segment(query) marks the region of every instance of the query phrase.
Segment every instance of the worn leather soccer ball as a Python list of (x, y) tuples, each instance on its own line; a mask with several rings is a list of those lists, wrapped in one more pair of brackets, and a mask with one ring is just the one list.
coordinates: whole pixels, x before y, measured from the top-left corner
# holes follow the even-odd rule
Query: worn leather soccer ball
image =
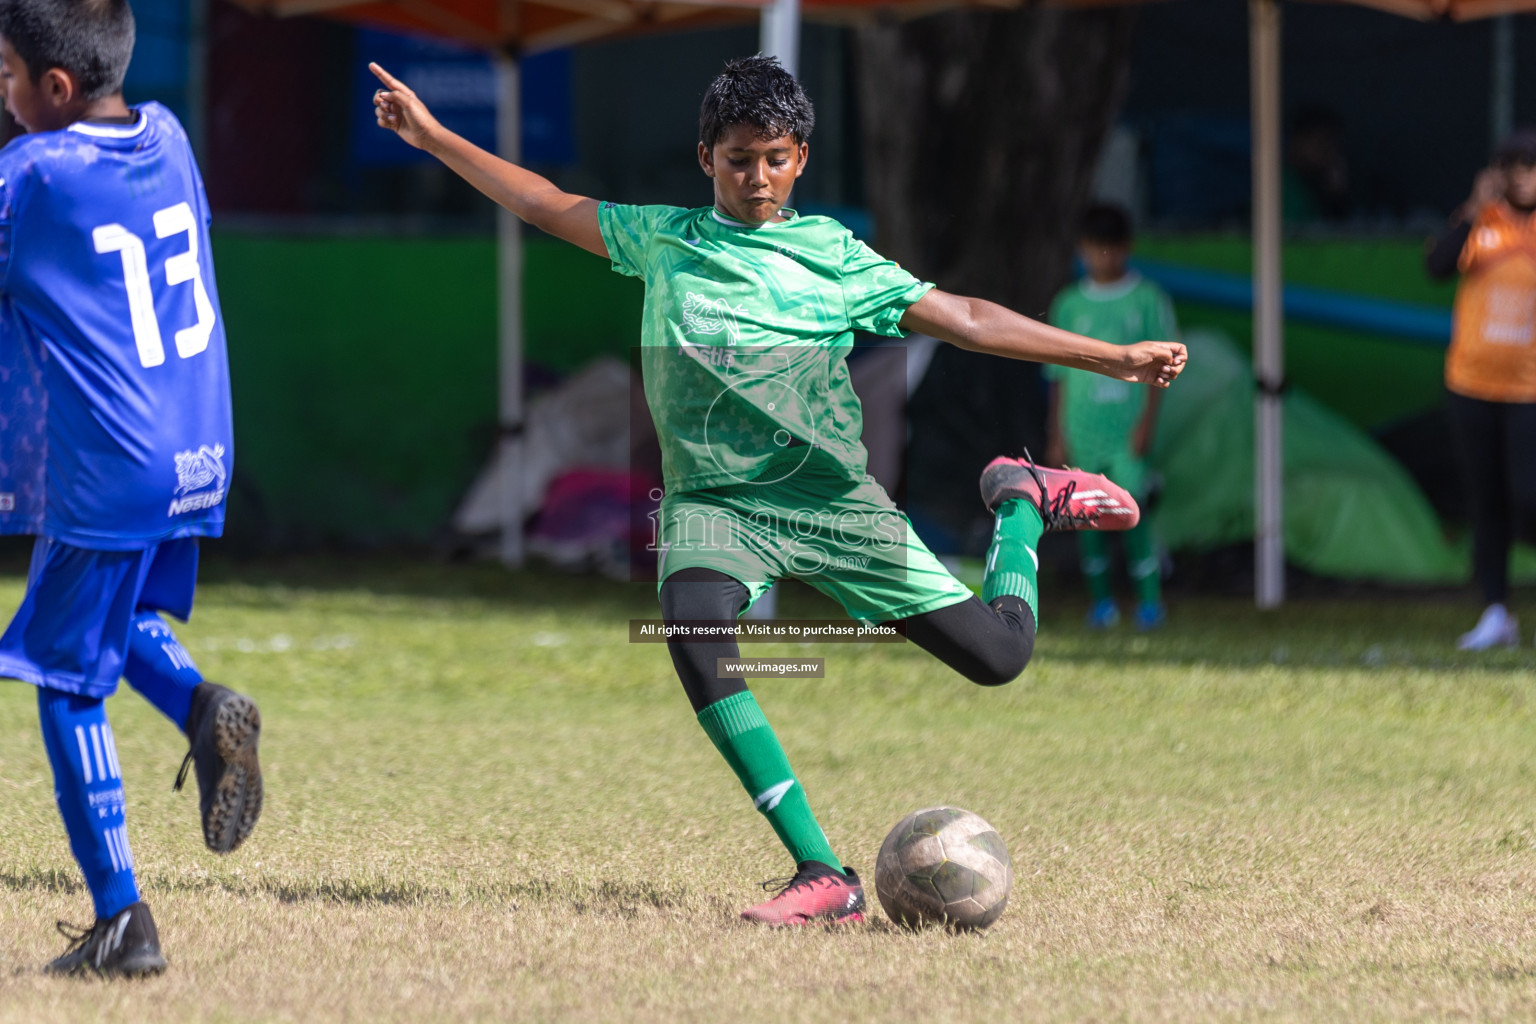
[(877, 895), (889, 918), (900, 926), (919, 927), (936, 924), (963, 930), (980, 930), (992, 925), (1004, 910), (1012, 882), (1011, 860), (1003, 839), (991, 825), (973, 812), (951, 807), (933, 807), (909, 814), (889, 833), (879, 852), (875, 874)]

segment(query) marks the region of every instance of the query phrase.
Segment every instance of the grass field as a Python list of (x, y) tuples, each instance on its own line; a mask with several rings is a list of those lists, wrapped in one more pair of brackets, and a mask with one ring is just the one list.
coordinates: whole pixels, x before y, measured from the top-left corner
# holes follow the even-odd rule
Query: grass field
[[(1049, 604), (1035, 665), (1004, 690), (973, 688), (907, 645), (754, 648), (754, 654), (824, 654), (829, 677), (756, 686), (838, 850), (868, 870), (887, 827), (916, 806), (954, 802), (987, 816), (1011, 844), (1017, 880), (1009, 911), (986, 935), (907, 934), (880, 923), (838, 932), (759, 932), (734, 920), (764, 878), (787, 873), (784, 855), (690, 715), (662, 647), (626, 643), (625, 619), (655, 615), (648, 589), (468, 567), (332, 564), (214, 570), (183, 638), (208, 675), (253, 693), (264, 708), (268, 809), (250, 843), (224, 860), (201, 848), (193, 794), (169, 791), (184, 745), (178, 733), (131, 691), (110, 703), (128, 788), (133, 848), (172, 968), (154, 981), (112, 984), (43, 978), (37, 969), (63, 947), (52, 922), (91, 916), (53, 806), (30, 687), (0, 685), (0, 1021), (824, 1020), (1282, 1020), (1533, 1019), (1536, 1002), (1536, 650), (1458, 657), (1449, 646), (1475, 612), (1465, 601), (1308, 602), (1262, 618), (1243, 601), (1189, 600), (1175, 606), (1172, 627), (1153, 637), (1084, 634), (1075, 608)], [(1, 577), (0, 616), (20, 599), (20, 579)], [(790, 613), (824, 612), (804, 594), (790, 596)]]

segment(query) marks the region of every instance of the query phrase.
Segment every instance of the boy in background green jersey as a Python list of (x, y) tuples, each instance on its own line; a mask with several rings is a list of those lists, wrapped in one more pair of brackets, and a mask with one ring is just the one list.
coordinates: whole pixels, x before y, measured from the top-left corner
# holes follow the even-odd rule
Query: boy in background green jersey
[(856, 620), (895, 624), (908, 638), (978, 684), (1001, 685), (1020, 675), (1032, 654), (1038, 610), (1035, 548), (1044, 529), (1125, 529), (1139, 514), (1129, 494), (1103, 477), (999, 457), (982, 474), (982, 500), (997, 520), (981, 599), (955, 580), (912, 532), (907, 520), (865, 470), (861, 412), (845, 363), (855, 329), (897, 337), (912, 329), (972, 350), (1078, 368), (1165, 387), (1181, 373), (1186, 352), (1174, 342), (1113, 346), (1033, 321), (991, 303), (942, 292), (885, 260), (828, 217), (802, 217), (784, 205), (807, 162), (814, 112), (799, 84), (770, 57), (731, 61), (709, 87), (701, 105), (697, 161), (713, 185), (713, 204), (697, 208), (618, 205), (573, 195), (443, 129), (409, 88), (372, 64), (384, 87), (374, 97), (378, 124), (425, 150), (526, 222), (609, 260), (614, 270), (645, 282), (641, 335), (643, 384), (664, 454), (659, 597), (668, 629), (710, 630), (705, 638), (669, 639), (669, 653), (700, 724), (796, 863), (775, 897), (742, 913), (745, 919), (772, 926), (861, 921), (866, 900), (857, 874), (835, 855), (769, 722), (740, 675), (719, 670), (739, 657), (734, 620), (778, 578), (798, 578), (836, 599)]
[[(1111, 477), (1140, 501), (1146, 498), (1150, 481), (1146, 459), (1152, 445), (1160, 396), (1156, 389), (1064, 366), (1047, 366), (1045, 374), (1052, 383), (1050, 413), (1051, 438), (1046, 460), (1054, 465), (1070, 464)], [(1052, 325), (1118, 345), (1132, 344), (1144, 338), (1175, 339), (1178, 333), (1171, 302), (1159, 287), (1127, 267), (1132, 243), (1130, 217), (1121, 207), (1095, 204), (1084, 213), (1078, 251), (1088, 274), (1059, 293), (1048, 314)], [(1160, 562), (1150, 521), (1143, 521), (1124, 535), (1125, 562), (1137, 594), (1136, 627), (1145, 630), (1160, 627), (1167, 617), (1161, 597)], [(1078, 534), (1082, 566), (1093, 602), (1087, 621), (1092, 628), (1109, 628), (1119, 623), (1119, 611), (1113, 595), (1108, 538), (1094, 531)]]

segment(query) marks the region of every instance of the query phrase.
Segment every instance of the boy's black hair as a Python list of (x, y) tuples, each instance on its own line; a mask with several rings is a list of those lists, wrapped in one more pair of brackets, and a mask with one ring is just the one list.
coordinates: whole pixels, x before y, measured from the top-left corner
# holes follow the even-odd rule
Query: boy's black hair
[(120, 91), (132, 56), (135, 38), (135, 19), (128, 0), (0, 0), (0, 33), (24, 62), (34, 84), (49, 69), (59, 68), (71, 73), (77, 80), (85, 99), (94, 101)]
[(1500, 143), (1494, 154), (1494, 164), (1501, 167), (1536, 165), (1536, 126), (1523, 126), (1516, 129)]
[(1122, 206), (1111, 204), (1092, 204), (1084, 211), (1080, 223), (1080, 236), (1083, 241), (1108, 245), (1127, 245), (1132, 239), (1131, 218)]
[(815, 118), (813, 106), (798, 82), (775, 58), (759, 55), (729, 62), (706, 90), (700, 109), (699, 140), (707, 147), (713, 147), (730, 127), (740, 124), (751, 126), (758, 139), (767, 140), (790, 135), (799, 143), (807, 142), (814, 127)]

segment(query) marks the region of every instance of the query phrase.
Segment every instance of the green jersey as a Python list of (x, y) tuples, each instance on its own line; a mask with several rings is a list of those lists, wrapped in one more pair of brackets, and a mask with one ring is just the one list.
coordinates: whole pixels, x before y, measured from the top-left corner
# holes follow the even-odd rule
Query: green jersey
[[(1147, 385), (1121, 381), (1079, 369), (1048, 365), (1045, 376), (1059, 385), (1060, 422), (1069, 459), (1082, 468), (1097, 472), (1113, 471), (1130, 453), (1130, 438), (1147, 405)], [(1085, 279), (1065, 288), (1056, 298), (1050, 310), (1050, 323), (1063, 329), (1115, 344), (1126, 345), (1145, 340), (1176, 340), (1178, 330), (1170, 301), (1162, 289), (1133, 272), (1119, 281), (1104, 286)]]
[(641, 278), (646, 286), (641, 332), (644, 389), (661, 444), (665, 487), (674, 492), (746, 483), (765, 485), (789, 478), (810, 460), (851, 481), (865, 477), (861, 408), (845, 366), (854, 330), (902, 337), (899, 322), (907, 309), (931, 288), (865, 246), (834, 220), (782, 211), (787, 220), (754, 227), (725, 217), (713, 209), (603, 204), (599, 208), (600, 229), (616, 272)]

